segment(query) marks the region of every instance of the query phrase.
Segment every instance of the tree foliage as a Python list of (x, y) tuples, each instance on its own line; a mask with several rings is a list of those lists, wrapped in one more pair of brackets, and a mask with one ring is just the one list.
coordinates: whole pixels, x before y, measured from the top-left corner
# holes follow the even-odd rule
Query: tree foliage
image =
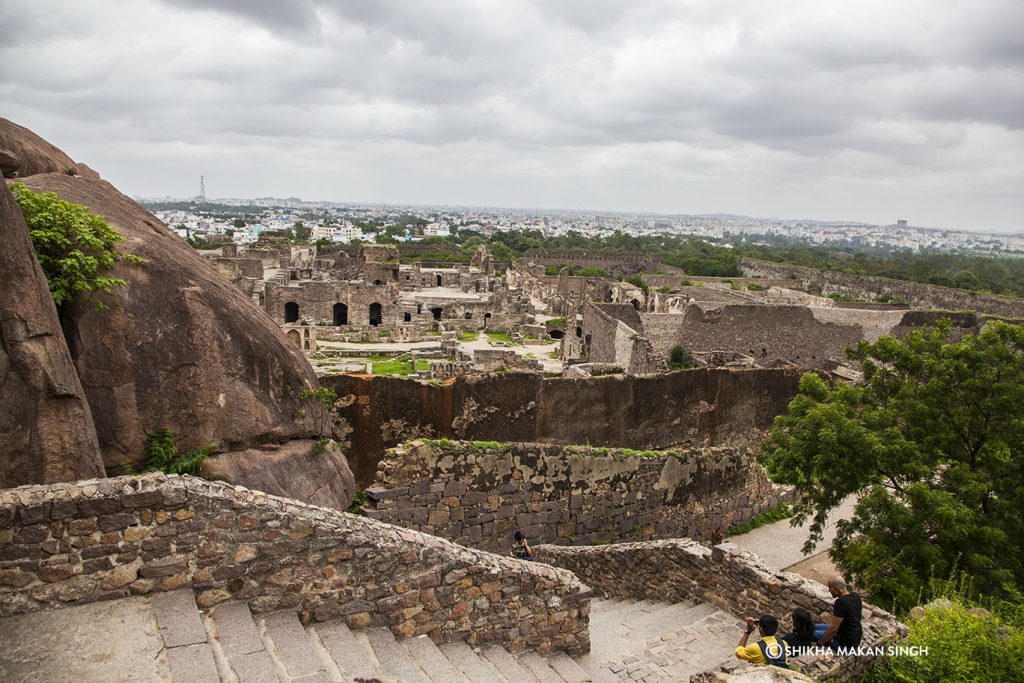
[(848, 354), (863, 363), (864, 383), (829, 385), (817, 375), (805, 374), (787, 415), (778, 417), (766, 446), (766, 466), (774, 481), (793, 485), (799, 494), (796, 522), (813, 519), (806, 551), (819, 540), (829, 512), (849, 495), (860, 496), (852, 520), (840, 523), (830, 554), (841, 570), (869, 590), (878, 603), (908, 609), (930, 577), (948, 577), (961, 570), (972, 577), (978, 592), (991, 596), (1014, 590), (1024, 579), (1024, 438), (1024, 326), (990, 321), (979, 334), (951, 342), (949, 321), (942, 321), (937, 328), (915, 332), (902, 341), (884, 336), (873, 344), (862, 342)]
[[(53, 192), (37, 193), (16, 182), (11, 189), (26, 221), (37, 258), (47, 279), (50, 291), (58, 308), (70, 301), (80, 292), (110, 292), (115, 286), (124, 287), (127, 283), (122, 279), (104, 275), (119, 259), (140, 264), (141, 258), (130, 254), (122, 254), (114, 249), (124, 238), (98, 215), (81, 205), (63, 200)], [(106, 307), (100, 300), (93, 300), (94, 305), (101, 309)]]

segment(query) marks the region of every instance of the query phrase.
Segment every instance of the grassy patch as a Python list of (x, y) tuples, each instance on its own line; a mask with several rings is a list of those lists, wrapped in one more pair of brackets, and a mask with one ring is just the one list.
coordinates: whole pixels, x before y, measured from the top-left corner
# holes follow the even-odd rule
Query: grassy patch
[(518, 345), (521, 343), (514, 340), (508, 332), (486, 332), (486, 335), (489, 341), (494, 342), (503, 342), (512, 345)]
[(476, 341), (479, 337), (479, 331), (465, 331), (458, 334), (458, 340), (461, 342), (465, 342)]
[(741, 535), (762, 526), (792, 517), (795, 514), (794, 507), (791, 503), (783, 502), (777, 506), (761, 512), (746, 522), (730, 526), (725, 533), (725, 537)]

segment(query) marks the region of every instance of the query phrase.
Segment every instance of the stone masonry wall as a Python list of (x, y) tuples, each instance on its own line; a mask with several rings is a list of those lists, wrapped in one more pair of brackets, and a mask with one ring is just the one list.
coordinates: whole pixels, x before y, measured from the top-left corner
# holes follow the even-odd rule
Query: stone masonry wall
[(531, 543), (587, 544), (686, 536), (703, 540), (789, 498), (789, 490), (771, 485), (761, 467), (745, 452), (731, 448), (715, 448), (643, 452), (615, 449), (518, 443), (418, 441), (390, 450), (380, 465), (375, 485), (367, 490), (366, 512), (370, 517), (447, 538), (460, 544), (504, 554), (510, 550), (514, 532), (521, 529)]
[(429, 635), (435, 642), (499, 643), (512, 650), (564, 650), (574, 655), (588, 651), (589, 589), (564, 570), (467, 549), (418, 532), (229, 485), (187, 477), (158, 474), (42, 486), (28, 486), (0, 491), (0, 616), (189, 586), (198, 592), (198, 603), (205, 607), (230, 598), (246, 601), (256, 613), (291, 607), (306, 621), (344, 617), (350, 627), (386, 626), (399, 636)]
[(781, 279), (791, 278), (799, 281), (804, 287), (818, 286), (825, 296), (834, 293), (856, 298), (874, 299), (884, 294), (894, 297), (901, 297), (914, 308), (931, 308), (951, 310), (969, 310), (1014, 318), (1024, 318), (1024, 299), (995, 295), (978, 294), (967, 291), (927, 284), (877, 277), (866, 276), (830, 271), (821, 271), (816, 269), (745, 258), (741, 262), (741, 269), (745, 275)]
[[(795, 607), (805, 607), (821, 622), (831, 611), (833, 600), (824, 586), (792, 573), (772, 572), (754, 555), (727, 542), (710, 549), (688, 539), (610, 545), (584, 548), (547, 545), (534, 547), (535, 560), (571, 570), (597, 593), (609, 598), (643, 600), (708, 602), (740, 618), (766, 613), (776, 616), (784, 629), (789, 623), (788, 615)], [(796, 659), (801, 671), (816, 679), (854, 680), (871, 663), (871, 658), (836, 657), (825, 660), (808, 657)], [(862, 615), (864, 632), (862, 647), (876, 646), (906, 635), (906, 627), (889, 613), (865, 602)]]

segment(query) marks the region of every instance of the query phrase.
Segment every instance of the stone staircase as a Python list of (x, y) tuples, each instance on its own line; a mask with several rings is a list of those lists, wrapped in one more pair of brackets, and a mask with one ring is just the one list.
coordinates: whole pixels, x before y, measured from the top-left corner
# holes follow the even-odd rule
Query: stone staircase
[[(190, 589), (0, 619), (0, 640), (8, 644), (0, 654), (0, 679), (5, 681), (68, 680), (83, 681), (160, 680), (184, 683), (227, 681), (246, 683), (357, 681), (380, 681), (464, 683), (476, 681), (562, 683), (629, 681), (687, 681), (690, 675), (730, 661), (742, 622), (706, 604), (593, 600), (591, 618), (592, 654), (574, 659), (561, 652), (543, 656), (532, 651), (513, 655), (498, 645), (475, 647), (459, 642), (436, 645), (426, 636), (398, 639), (386, 627), (351, 630), (342, 619), (303, 626), (295, 612), (280, 611), (254, 616), (245, 603), (228, 601), (200, 611)], [(64, 651), (53, 654), (64, 643)]]

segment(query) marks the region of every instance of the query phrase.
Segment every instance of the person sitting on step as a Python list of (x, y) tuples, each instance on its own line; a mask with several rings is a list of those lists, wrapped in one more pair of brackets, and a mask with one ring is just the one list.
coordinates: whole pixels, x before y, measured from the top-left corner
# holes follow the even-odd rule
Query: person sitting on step
[[(756, 619), (749, 616), (746, 621), (746, 629), (740, 640), (735, 652), (736, 658), (756, 664), (765, 664), (788, 669), (785, 648), (775, 637), (778, 629), (778, 620), (773, 616), (765, 614)], [(748, 638), (755, 628), (759, 631), (760, 639), (752, 645), (747, 645)]]

